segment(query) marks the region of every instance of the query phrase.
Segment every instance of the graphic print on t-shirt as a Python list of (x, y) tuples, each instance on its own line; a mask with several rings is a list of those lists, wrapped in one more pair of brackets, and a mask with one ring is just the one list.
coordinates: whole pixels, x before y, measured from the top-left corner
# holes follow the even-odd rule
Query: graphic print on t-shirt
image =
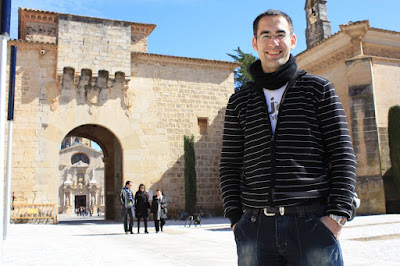
[(271, 122), (271, 124), (273, 120), (274, 121), (275, 125), (277, 120), (279, 107), (280, 105), (280, 101), (276, 101), (273, 96), (272, 98), (268, 101), (270, 102), (269, 109), (269, 114)]
[(282, 96), (286, 88), (287, 84), (278, 89), (274, 90), (263, 89), (266, 100), (267, 106), (268, 104), (269, 119), (270, 121), (273, 134), (275, 133), (275, 130), (277, 122), (279, 109), (281, 102)]

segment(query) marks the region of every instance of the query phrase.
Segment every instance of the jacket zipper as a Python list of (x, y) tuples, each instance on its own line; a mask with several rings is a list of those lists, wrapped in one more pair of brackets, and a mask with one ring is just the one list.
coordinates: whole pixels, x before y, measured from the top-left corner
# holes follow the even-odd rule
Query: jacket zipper
[[(294, 79), (290, 80), (282, 96), (280, 104), (278, 111), (277, 121), (274, 134), (272, 134), (272, 130), (271, 121), (270, 119), (268, 107), (266, 102), (265, 95), (264, 97), (264, 101), (267, 112), (269, 124), (269, 128), (271, 136), (271, 185), (269, 189), (268, 195), (268, 199), (269, 205), (271, 207), (275, 206), (274, 201), (274, 192), (276, 177), (276, 160), (275, 162), (276, 156), (275, 157), (276, 147), (276, 140), (275, 136), (277, 132), (279, 123), (280, 121), (281, 110), (287, 92), (296, 80), (299, 75), (296, 73)], [(263, 96), (265, 94), (262, 92)]]

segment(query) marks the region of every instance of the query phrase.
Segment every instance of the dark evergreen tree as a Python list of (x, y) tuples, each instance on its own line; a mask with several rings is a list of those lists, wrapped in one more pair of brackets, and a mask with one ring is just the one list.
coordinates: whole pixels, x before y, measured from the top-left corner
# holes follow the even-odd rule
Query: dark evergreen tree
[(241, 66), (234, 70), (235, 87), (235, 91), (237, 91), (245, 87), (248, 82), (253, 80), (249, 72), (248, 71), (249, 66), (258, 59), (250, 53), (244, 53), (239, 47), (235, 50), (233, 50), (237, 53), (236, 55), (232, 54), (227, 54), (231, 57), (237, 62), (241, 63)]
[(393, 106), (389, 109), (388, 120), (388, 130), (389, 138), (390, 156), (394, 181), (396, 185), (399, 192), (400, 192), (400, 105), (395, 105), (397, 106)]
[(184, 136), (184, 154), (185, 166), (184, 170), (185, 188), (185, 209), (191, 216), (195, 211), (197, 201), (196, 180), (196, 168), (195, 170), (196, 162), (195, 157), (194, 136), (192, 135), (190, 136)]

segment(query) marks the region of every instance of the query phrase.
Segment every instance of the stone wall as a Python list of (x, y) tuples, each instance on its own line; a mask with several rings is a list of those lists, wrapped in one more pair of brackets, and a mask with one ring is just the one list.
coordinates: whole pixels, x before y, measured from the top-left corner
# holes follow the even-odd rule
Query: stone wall
[(363, 203), (358, 211), (359, 214), (382, 213), (386, 213), (384, 187), (380, 169), (379, 136), (374, 101), (376, 89), (373, 86), (372, 67), (372, 58), (368, 57), (363, 57), (355, 59), (350, 59), (346, 61), (347, 73), (349, 84), (348, 88), (350, 111), (349, 115), (351, 120), (352, 136), (352, 140), (357, 160), (357, 186), (356, 190)]
[(109, 72), (112, 77), (118, 71), (125, 73), (128, 76), (130, 72), (130, 57), (131, 35), (131, 23), (125, 22), (106, 20), (101, 19), (60, 14), (58, 17), (58, 50), (57, 65), (58, 73), (62, 73), (64, 67), (72, 67), (77, 72), (81, 72), (82, 69), (90, 69), (93, 73), (97, 73), (101, 70), (105, 70)]
[[(224, 109), (229, 97), (233, 92), (233, 77), (232, 70), (223, 66), (215, 68), (200, 61), (199, 63), (185, 62), (177, 58), (135, 53), (133, 56), (132, 73), (135, 79), (131, 81), (133, 88), (137, 86), (142, 88), (137, 95), (138, 102), (145, 103), (140, 108), (147, 108), (153, 112), (140, 115), (140, 127), (147, 133), (142, 142), (148, 147), (146, 164), (143, 171), (151, 176), (143, 176), (150, 186), (150, 190), (154, 191), (158, 188), (162, 188), (171, 201), (176, 203), (176, 208), (184, 209), (184, 179), (183, 136), (193, 134), (195, 138), (198, 204), (199, 208), (208, 209), (221, 209), (222, 205), (220, 197), (218, 175), (218, 168), (222, 137)], [(198, 122), (199, 118), (207, 119), (208, 123), (207, 134), (200, 134)], [(154, 162), (163, 162), (160, 168), (154, 168)], [(152, 103), (143, 98), (152, 99)]]
[(374, 58), (373, 61), (374, 66), (373, 68), (375, 104), (377, 117), (377, 123), (379, 130), (379, 146), (381, 157), (381, 170), (383, 175), (392, 167), (390, 162), (388, 132), (387, 130), (388, 126), (388, 110), (393, 106), (400, 105), (400, 60), (391, 60), (380, 58)]
[[(47, 116), (43, 113), (47, 111), (43, 104), (46, 99), (46, 85), (54, 81), (56, 65), (56, 45), (37, 43), (30, 43), (19, 41), (8, 41), (9, 48), (12, 45), (17, 46), (17, 60), (15, 88), (15, 113), (13, 129), (12, 188), (15, 198), (15, 203), (57, 203), (57, 193), (52, 189), (58, 185), (58, 178), (52, 178), (58, 176), (58, 162), (46, 160), (43, 156), (43, 152), (47, 150), (49, 146), (42, 143), (43, 132), (47, 125)], [(52, 171), (48, 171), (49, 168), (55, 169)], [(41, 51), (45, 51), (44, 55)]]
[[(310, 72), (328, 78), (332, 83), (343, 105), (346, 115), (352, 139), (353, 147), (357, 158), (356, 183), (356, 191), (362, 202), (357, 214), (385, 213), (385, 196), (382, 176), (380, 170), (381, 166), (380, 161), (381, 155), (379, 152), (379, 135), (374, 103), (374, 94), (375, 90), (373, 82), (371, 57), (364, 56), (346, 60), (350, 51), (352, 51), (351, 47), (347, 45), (336, 53), (340, 56), (333, 57), (331, 53), (327, 53), (327, 58), (321, 57), (315, 58), (317, 61), (313, 64), (309, 65), (310, 70), (316, 69), (319, 72)], [(326, 60), (326, 67), (320, 68), (319, 61)], [(320, 44), (317, 48), (323, 51), (324, 46)], [(329, 44), (325, 49), (331, 49)], [(301, 59), (298, 65), (302, 65)]]

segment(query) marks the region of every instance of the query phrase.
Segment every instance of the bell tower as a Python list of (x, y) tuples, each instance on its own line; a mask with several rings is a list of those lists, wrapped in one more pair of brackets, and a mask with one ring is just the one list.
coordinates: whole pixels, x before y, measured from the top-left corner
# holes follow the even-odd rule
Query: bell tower
[(306, 0), (305, 8), (307, 25), (306, 32), (306, 39), (307, 49), (311, 48), (312, 46), (330, 36), (331, 36), (331, 28), (330, 21), (328, 20), (326, 4), (327, 0)]

